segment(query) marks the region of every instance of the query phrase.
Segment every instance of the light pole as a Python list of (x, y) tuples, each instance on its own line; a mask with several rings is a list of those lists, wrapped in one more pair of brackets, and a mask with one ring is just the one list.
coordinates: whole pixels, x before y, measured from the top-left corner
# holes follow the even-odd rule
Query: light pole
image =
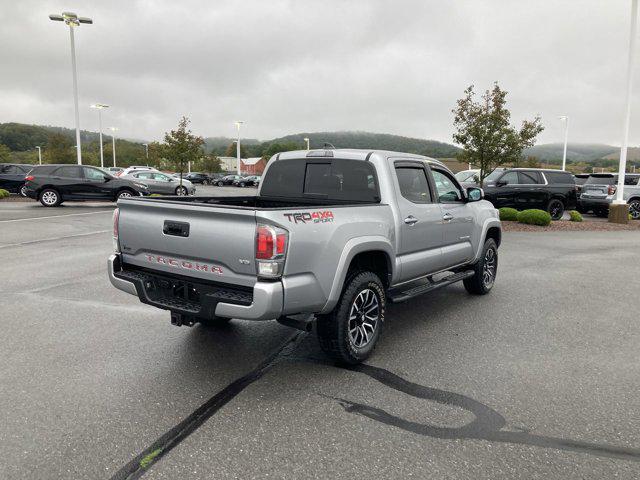
[(109, 129), (112, 133), (112, 144), (113, 162), (113, 166), (116, 167), (116, 158), (115, 139), (115, 132), (119, 130), (118, 129), (117, 127), (109, 127)]
[(109, 105), (97, 103), (90, 106), (90, 107), (98, 110), (99, 122), (99, 132), (100, 152), (100, 156), (101, 168), (104, 168), (103, 146), (102, 129), (101, 113), (102, 109), (109, 108)]
[(625, 114), (623, 128), (623, 139), (621, 147), (618, 177), (618, 183), (616, 191), (616, 197), (613, 201), (610, 210), (609, 220), (619, 223), (628, 223), (628, 208), (624, 200), (623, 193), (625, 178), (629, 129), (630, 121), (633, 73), (633, 62), (635, 58), (637, 22), (638, 0), (632, 0), (631, 11), (630, 34), (626, 87), (626, 97)]
[(241, 146), (240, 133), (241, 125), (245, 122), (243, 121), (236, 121), (235, 124), (236, 125), (238, 134), (236, 150), (237, 150), (237, 174), (241, 176)]
[(143, 145), (145, 148), (145, 153), (147, 164), (147, 166), (149, 166), (148, 163), (149, 155), (148, 148), (148, 144), (144, 143)]
[(305, 136), (304, 140), (306, 143), (306, 150), (310, 150), (310, 139), (306, 137)]
[(567, 147), (568, 143), (568, 135), (569, 121), (569, 117), (567, 116), (559, 116), (558, 118), (563, 121), (565, 122), (564, 146), (563, 152), (562, 171), (566, 170)]
[(71, 52), (73, 83), (75, 114), (76, 136), (77, 164), (82, 165), (81, 150), (81, 146), (79, 116), (77, 78), (76, 59), (75, 53), (74, 32), (74, 27), (78, 27), (81, 23), (86, 24), (91, 24), (93, 23), (92, 19), (85, 17), (78, 17), (75, 13), (69, 12), (63, 12), (62, 15), (51, 14), (49, 17), (52, 21), (64, 21), (69, 27), (70, 34)]
[(39, 146), (34, 147), (38, 150), (39, 164), (40, 165), (42, 165), (42, 162), (41, 147)]

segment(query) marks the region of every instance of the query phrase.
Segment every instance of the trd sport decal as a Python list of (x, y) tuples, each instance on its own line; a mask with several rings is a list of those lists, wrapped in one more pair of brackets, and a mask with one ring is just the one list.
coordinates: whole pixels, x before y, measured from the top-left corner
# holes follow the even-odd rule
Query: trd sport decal
[(313, 211), (315, 212), (291, 213), (285, 213), (284, 215), (290, 222), (297, 223), (305, 223), (309, 222), (314, 223), (324, 223), (333, 222), (334, 216), (332, 211)]

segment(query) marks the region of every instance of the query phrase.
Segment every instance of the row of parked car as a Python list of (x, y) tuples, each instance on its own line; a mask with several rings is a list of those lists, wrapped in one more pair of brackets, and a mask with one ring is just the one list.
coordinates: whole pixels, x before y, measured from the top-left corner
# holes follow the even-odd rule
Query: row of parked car
[[(196, 189), (195, 184), (223, 186), (256, 187), (260, 184), (260, 176), (248, 176), (212, 174), (192, 172), (180, 178), (179, 174), (169, 173), (145, 166), (102, 169), (90, 166), (64, 165), (48, 165), (0, 164), (0, 188), (39, 200), (44, 206), (55, 206), (66, 200), (114, 200), (123, 196), (159, 194), (172, 195), (195, 195)], [(591, 212), (600, 216), (606, 216), (616, 193), (618, 175), (613, 173), (587, 174), (573, 175), (565, 171), (548, 169), (516, 168), (511, 169), (497, 168), (485, 178), (483, 186), (485, 198), (497, 208), (536, 209), (546, 210), (554, 220), (561, 219), (565, 210), (576, 209), (583, 213)], [(640, 220), (640, 174), (626, 174), (625, 179), (624, 200), (628, 203), (632, 218)], [(476, 186), (479, 182), (479, 170), (468, 170), (456, 173), (456, 179), (464, 186)]]
[(66, 165), (52, 165), (0, 164), (0, 188), (38, 200), (45, 206), (56, 206), (67, 200), (107, 200), (114, 201), (122, 197), (157, 194), (182, 196), (195, 194), (196, 188), (194, 184), (215, 185), (221, 186), (230, 185), (242, 187), (259, 185), (260, 176), (248, 176), (212, 174), (192, 172), (180, 178), (179, 174), (163, 172), (147, 166), (134, 166), (125, 168), (111, 167), (103, 169), (91, 166)]
[[(607, 216), (610, 204), (614, 200), (617, 187), (618, 175), (613, 173), (585, 174), (574, 175), (565, 171), (549, 169), (519, 168), (507, 169), (498, 167), (486, 177), (483, 184), (485, 198), (493, 203), (496, 208), (509, 207), (520, 210), (529, 209), (541, 209), (547, 211), (554, 220), (560, 220), (565, 210), (576, 209), (582, 213), (592, 212), (599, 216)], [(640, 219), (640, 174), (625, 174), (624, 200), (629, 204), (630, 213), (633, 219)], [(478, 186), (480, 170), (465, 170), (456, 174), (456, 178), (465, 186)]]

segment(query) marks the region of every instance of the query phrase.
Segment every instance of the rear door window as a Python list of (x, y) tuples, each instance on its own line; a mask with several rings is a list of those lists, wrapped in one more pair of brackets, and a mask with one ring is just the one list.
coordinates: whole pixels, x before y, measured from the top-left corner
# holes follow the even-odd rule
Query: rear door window
[(84, 171), (85, 178), (91, 181), (98, 182), (103, 182), (105, 177), (104, 173), (96, 169), (88, 167), (83, 167)]
[(55, 176), (66, 178), (81, 178), (81, 171), (80, 167), (76, 166), (64, 166), (58, 168), (54, 173)]
[(432, 201), (425, 169), (417, 166), (413, 167), (400, 166), (395, 168), (401, 195), (406, 199), (414, 203), (431, 203)]

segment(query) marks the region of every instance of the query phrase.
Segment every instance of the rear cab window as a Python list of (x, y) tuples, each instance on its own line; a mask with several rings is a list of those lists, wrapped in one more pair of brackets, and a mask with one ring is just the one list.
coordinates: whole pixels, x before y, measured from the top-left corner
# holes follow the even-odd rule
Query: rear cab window
[(269, 168), (262, 183), (261, 196), (270, 197), (297, 198), (319, 198), (338, 201), (353, 202), (379, 203), (380, 199), (377, 179), (373, 165), (367, 161), (323, 158), (324, 159), (303, 159), (277, 160)]

